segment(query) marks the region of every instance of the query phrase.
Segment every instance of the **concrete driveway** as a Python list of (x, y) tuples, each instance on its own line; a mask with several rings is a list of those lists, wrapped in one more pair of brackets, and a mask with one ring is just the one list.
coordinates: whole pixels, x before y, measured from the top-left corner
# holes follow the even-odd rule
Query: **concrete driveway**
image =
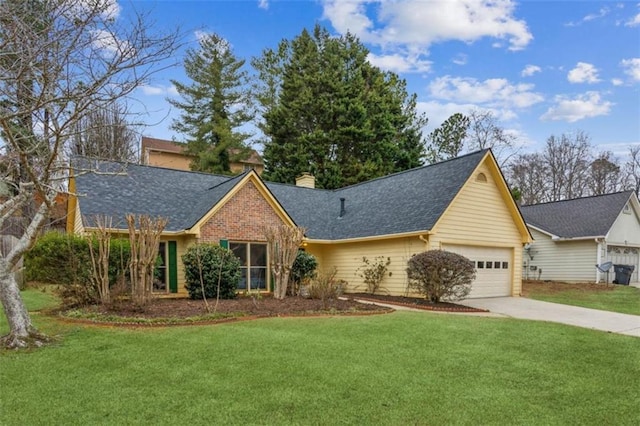
[(466, 299), (461, 304), (472, 307), (486, 309), (493, 313), (515, 318), (555, 322), (586, 328), (640, 337), (640, 316), (611, 312), (540, 301), (519, 297), (498, 297), (494, 298)]

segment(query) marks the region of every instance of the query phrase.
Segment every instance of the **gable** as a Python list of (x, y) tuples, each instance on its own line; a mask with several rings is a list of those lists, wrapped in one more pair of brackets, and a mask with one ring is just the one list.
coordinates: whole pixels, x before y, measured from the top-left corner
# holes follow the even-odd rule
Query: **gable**
[(607, 244), (634, 245), (640, 245), (640, 221), (635, 197), (632, 197), (627, 204), (628, 208), (626, 210), (624, 207), (616, 219), (607, 237)]
[(458, 193), (434, 228), (433, 233), (437, 235), (446, 234), (447, 239), (473, 241), (479, 244), (489, 243), (507, 246), (520, 245), (531, 241), (531, 236), (503, 178), (492, 156), (488, 154), (469, 177), (466, 183)]
[(296, 225), (281, 207), (261, 181), (252, 172), (247, 175), (214, 206), (191, 230), (201, 237), (201, 241), (216, 243), (222, 240), (253, 241), (265, 241), (264, 232), (267, 227), (276, 226), (284, 224), (291, 226)]

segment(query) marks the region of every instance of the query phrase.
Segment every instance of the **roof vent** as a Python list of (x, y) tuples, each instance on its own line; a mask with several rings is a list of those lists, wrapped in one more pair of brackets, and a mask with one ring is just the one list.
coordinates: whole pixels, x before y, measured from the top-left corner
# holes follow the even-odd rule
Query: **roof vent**
[(312, 175), (308, 173), (303, 173), (303, 174), (297, 177), (296, 180), (296, 186), (301, 187), (311, 188), (315, 188), (315, 177)]
[(342, 218), (346, 212), (345, 207), (345, 198), (340, 197), (340, 211), (339, 218)]

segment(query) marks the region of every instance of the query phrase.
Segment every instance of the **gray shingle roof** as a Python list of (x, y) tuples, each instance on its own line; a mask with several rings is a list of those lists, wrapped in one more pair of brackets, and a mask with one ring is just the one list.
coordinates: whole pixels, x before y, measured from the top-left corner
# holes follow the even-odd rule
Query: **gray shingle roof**
[(534, 226), (556, 236), (563, 238), (574, 238), (604, 236), (608, 233), (616, 219), (632, 195), (633, 191), (626, 191), (616, 193), (526, 206), (521, 206), (521, 212), (527, 224)]
[[(333, 191), (305, 188), (275, 183), (266, 183), (268, 188), (294, 221), (306, 229), (308, 238), (334, 240), (431, 230), (443, 213), (488, 151), (484, 150), (436, 164), (413, 169)], [(77, 193), (86, 195), (79, 198), (82, 213), (86, 218), (101, 213), (122, 219), (126, 213), (147, 214), (169, 218), (167, 231), (177, 231), (190, 228), (220, 200), (238, 181), (240, 177), (221, 176), (130, 164), (125, 167), (126, 175), (92, 174), (81, 174), (76, 177)], [(102, 163), (101, 170), (112, 170), (123, 167), (116, 163)], [(340, 217), (340, 198), (345, 198), (345, 215)]]

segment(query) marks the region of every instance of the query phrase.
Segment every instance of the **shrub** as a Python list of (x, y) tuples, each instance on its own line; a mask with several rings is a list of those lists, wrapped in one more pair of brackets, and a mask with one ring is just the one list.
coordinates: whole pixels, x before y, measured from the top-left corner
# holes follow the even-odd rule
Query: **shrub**
[[(89, 239), (74, 235), (55, 232), (50, 232), (41, 237), (25, 256), (25, 268), (27, 280), (60, 285), (58, 292), (62, 300), (63, 307), (68, 308), (88, 305), (98, 303), (99, 297), (97, 289), (91, 279), (92, 269), (89, 248)], [(129, 240), (112, 239), (109, 260), (109, 276), (110, 286), (124, 285), (128, 271), (128, 265), (130, 254)], [(97, 250), (97, 241), (92, 242)]]
[(461, 255), (441, 250), (430, 250), (412, 256), (408, 262), (407, 273), (411, 287), (423, 294), (433, 303), (439, 302), (443, 299), (452, 300), (460, 300), (467, 296), (471, 289), (471, 283), (475, 278), (475, 270), (473, 262)]
[(309, 298), (322, 300), (323, 306), (326, 309), (328, 300), (336, 300), (344, 292), (347, 282), (343, 280), (336, 280), (337, 269), (334, 268), (331, 273), (321, 273), (311, 280), (309, 287)]
[(91, 263), (87, 239), (78, 236), (53, 232), (49, 232), (38, 239), (36, 243), (25, 255), (25, 262), (26, 280), (31, 281), (56, 284), (76, 284), (90, 281)]
[(367, 292), (370, 294), (374, 294), (381, 288), (381, 284), (386, 275), (391, 276), (391, 272), (388, 272), (388, 267), (391, 262), (390, 257), (379, 256), (370, 261), (366, 256), (362, 258), (363, 265), (358, 269), (360, 272), (360, 277), (362, 277), (367, 287)]
[(310, 280), (315, 276), (318, 263), (316, 258), (313, 255), (302, 250), (299, 250), (293, 265), (290, 277), (291, 286), (290, 287), (293, 295), (297, 295), (299, 291), (299, 286), (306, 281)]
[(202, 287), (204, 287), (204, 297), (209, 298), (217, 298), (219, 284), (219, 298), (224, 299), (232, 299), (236, 297), (237, 285), (241, 277), (240, 266), (240, 261), (230, 250), (211, 244), (198, 244), (189, 248), (181, 257), (185, 268), (186, 288), (191, 299), (203, 299)]

